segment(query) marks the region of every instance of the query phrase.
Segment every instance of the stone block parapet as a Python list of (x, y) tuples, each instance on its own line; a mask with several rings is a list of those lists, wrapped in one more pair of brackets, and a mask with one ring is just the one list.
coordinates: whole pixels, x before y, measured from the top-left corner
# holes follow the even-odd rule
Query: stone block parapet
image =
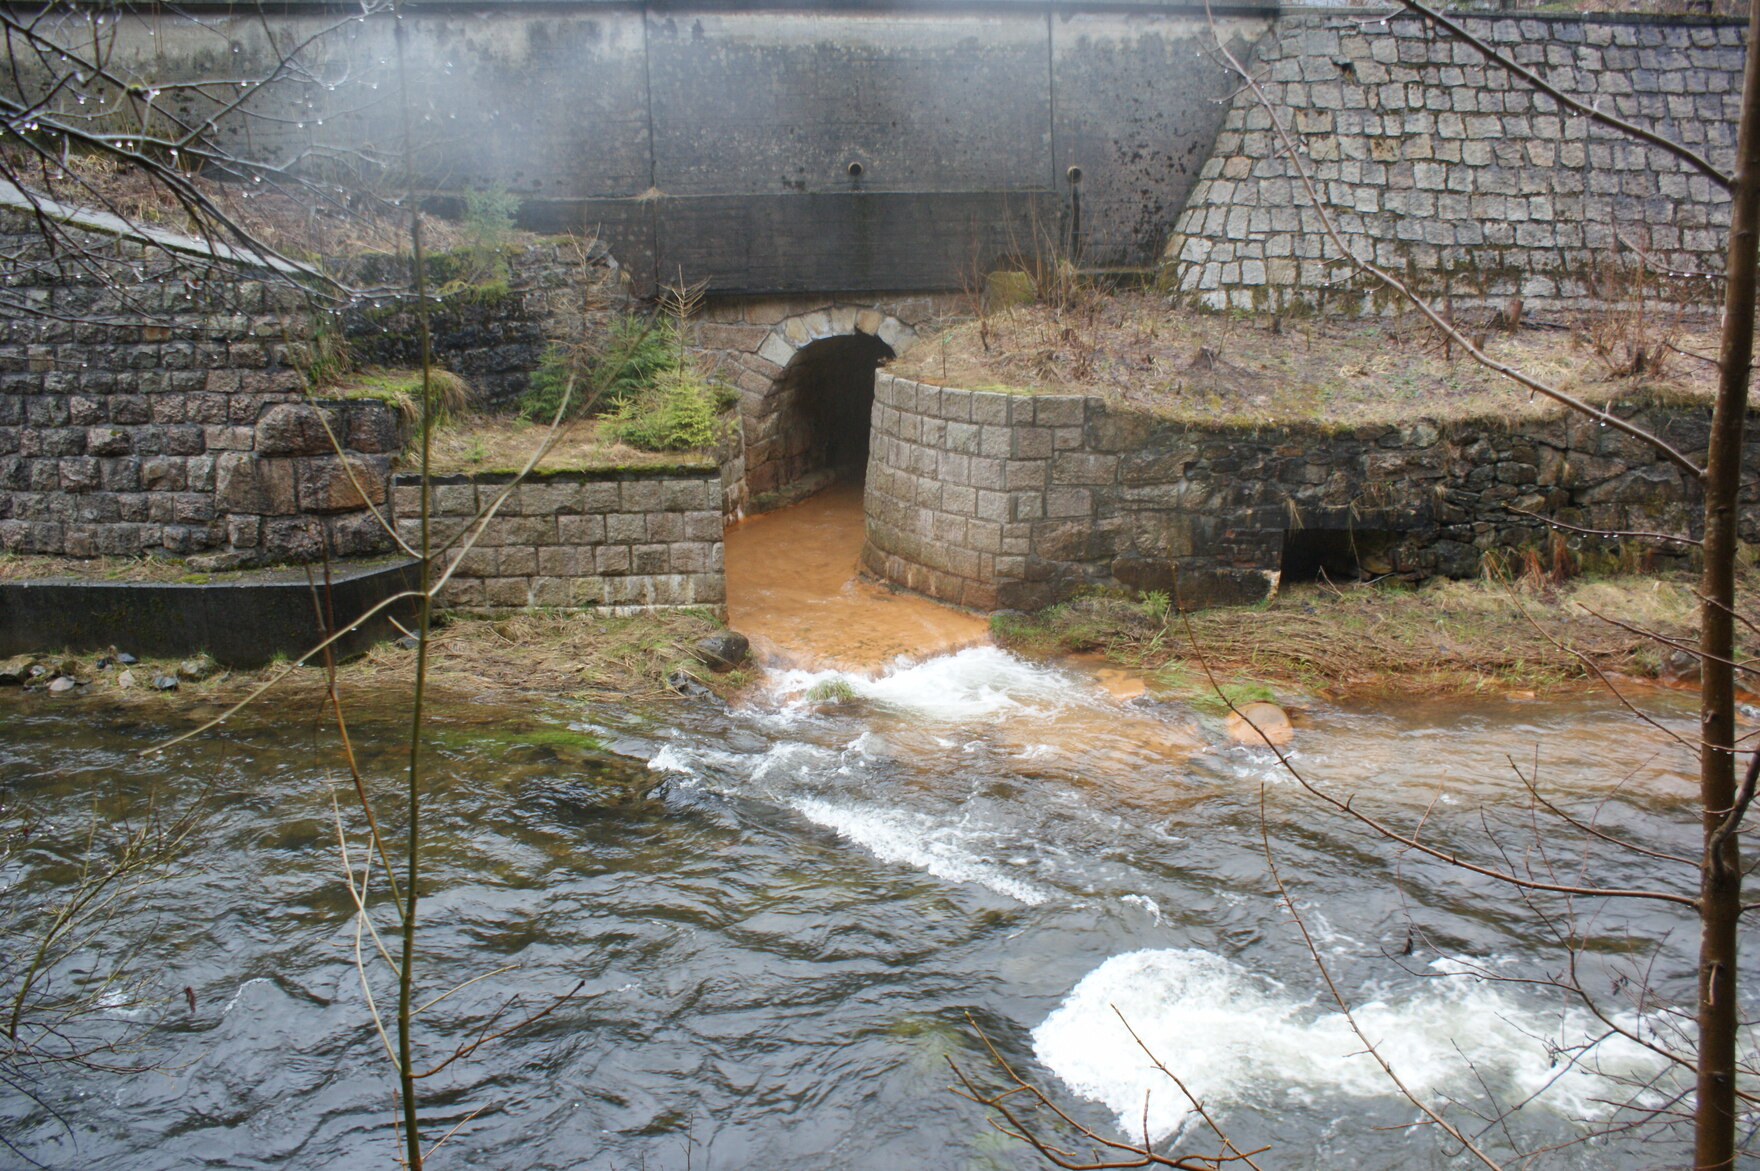
[[(1716, 304), (1729, 216), (1728, 193), (1673, 156), (1564, 109), (1472, 48), (1405, 15), (1369, 22), (1354, 14), (1285, 14), (1259, 41), (1249, 64), (1274, 109), (1269, 113), (1249, 87), (1239, 90), (1164, 253), (1169, 283), (1188, 298), (1213, 308), (1278, 310), (1294, 304), (1372, 311), (1393, 306), (1390, 294), (1357, 275), (1326, 232), (1270, 119), (1274, 116), (1305, 147), (1305, 164), (1346, 245), (1432, 297), (1450, 297), (1456, 305), (1523, 299), (1531, 306), (1582, 308), (1609, 295), (1593, 274), (1643, 254), (1667, 297)], [(1733, 163), (1746, 31), (1736, 23), (1601, 15), (1507, 15), (1462, 17), (1466, 28), (1585, 103), (1667, 136), (1726, 168)], [(1715, 274), (1700, 280), (1672, 278), (1681, 273)]]
[[(919, 383), (883, 373), (877, 379), (862, 568), (882, 580), (973, 609), (1040, 608), (1092, 586), (1175, 592), (1189, 606), (1259, 600), (1278, 588), (1292, 550), (1321, 533), (1336, 533), (1357, 567), (1414, 578), (1475, 575), (1487, 553), (1513, 555), (1541, 547), (1552, 520), (1586, 529), (1695, 534), (1701, 506), (1697, 486), (1642, 442), (1576, 415), (1368, 424), (1349, 427), (1206, 425), (1168, 421), (1089, 397), (978, 392)], [(1611, 408), (1685, 451), (1705, 449), (1710, 409), (1633, 403)], [(1742, 539), (1760, 540), (1760, 483), (1743, 488)], [(1685, 556), (1687, 545), (1663, 546), (1663, 555)], [(1760, 440), (1750, 440), (1750, 459), (1760, 458)]]
[[(440, 475), (431, 478), (430, 540), (439, 553), (436, 566), (453, 574), (439, 598), (450, 607), (507, 611), (527, 607), (642, 609), (698, 607), (724, 611), (726, 596), (723, 557), (723, 493), (719, 469), (710, 467), (590, 470), (539, 474), (517, 483), (511, 474)], [(412, 472), (395, 477), (393, 500), (400, 536), (413, 547), (420, 547), (421, 478)], [(498, 504), (473, 541), (461, 540), (461, 535), (478, 533), (472, 518)]]

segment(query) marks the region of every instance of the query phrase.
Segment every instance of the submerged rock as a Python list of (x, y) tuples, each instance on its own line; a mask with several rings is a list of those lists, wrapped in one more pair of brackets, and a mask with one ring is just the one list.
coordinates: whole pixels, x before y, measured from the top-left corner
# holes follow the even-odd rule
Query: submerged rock
[(1262, 745), (1267, 742), (1279, 746), (1288, 744), (1293, 737), (1293, 727), (1286, 712), (1276, 704), (1260, 701), (1241, 706), (1238, 712), (1230, 712), (1227, 721), (1228, 734), (1235, 742), (1250, 745)]
[(667, 686), (675, 692), (688, 698), (703, 698), (713, 694), (710, 689), (683, 670), (675, 670), (666, 677)]
[(699, 639), (695, 645), (695, 654), (698, 659), (713, 670), (720, 672), (736, 668), (748, 659), (750, 647), (748, 638), (736, 631), (726, 630)]

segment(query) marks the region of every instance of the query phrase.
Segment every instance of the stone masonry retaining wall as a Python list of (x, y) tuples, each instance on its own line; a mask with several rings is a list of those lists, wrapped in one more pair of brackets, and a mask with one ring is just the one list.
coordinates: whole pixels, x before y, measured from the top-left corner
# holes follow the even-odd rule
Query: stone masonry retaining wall
[[(1288, 542), (1325, 530), (1347, 534), (1364, 569), (1417, 576), (1470, 576), (1488, 551), (1533, 548), (1547, 531), (1533, 513), (1585, 528), (1696, 533), (1697, 491), (1676, 468), (1624, 433), (1572, 416), (1357, 426), (1328, 432), (1312, 427), (1193, 426), (1110, 408), (1097, 397), (1009, 395), (924, 385), (882, 373), (877, 380), (874, 437), (868, 475), (864, 570), (883, 580), (974, 609), (1039, 608), (1090, 585), (1171, 590), (1177, 570), (1179, 594), (1188, 605), (1252, 601), (1277, 588)], [(1633, 406), (1617, 409), (1688, 452), (1705, 449), (1709, 410)], [(1760, 482), (1743, 488), (1742, 536), (1760, 540)], [(1748, 460), (1760, 459), (1760, 439), (1750, 439)]]
[[(700, 606), (721, 611), (725, 604), (722, 489), (719, 470), (712, 468), (641, 468), (540, 474), (515, 487), (476, 545), (459, 559), (458, 572), (440, 598), (445, 605), (475, 609), (514, 609), (528, 606), (638, 608)], [(449, 540), (511, 483), (511, 474), (434, 476), (431, 528), (436, 547)], [(408, 473), (397, 476), (393, 494), (399, 532), (413, 547), (419, 540), (420, 478)]]
[[(81, 557), (152, 553), (212, 555), (216, 568), (267, 560), (310, 560), (322, 555), (324, 540), (334, 556), (377, 552), (390, 546), (322, 431), (315, 409), (300, 402), (305, 382), (290, 360), (312, 332), (313, 313), (299, 288), (254, 270), (195, 254), (174, 255), (125, 239), (63, 227), (94, 262), (76, 265), (49, 248), (38, 225), (22, 213), (0, 210), (0, 293), (19, 310), (0, 322), (0, 551)], [(379, 403), (324, 404), (323, 408), (370, 502), (383, 504), (391, 457), (401, 447), (397, 415)]]
[[(443, 367), (469, 380), (480, 404), (505, 409), (515, 405), (550, 346), (578, 341), (590, 327), (603, 327), (624, 299), (616, 263), (598, 241), (557, 243), (547, 241), (507, 253), (505, 283), (471, 284), (440, 296), (430, 319), (433, 352)], [(412, 295), (400, 301), (368, 302), (346, 308), (340, 316), (343, 333), (357, 364), (409, 368), (420, 366), (420, 340)], [(363, 260), (333, 262), (333, 267), (358, 287), (410, 288), (413, 266), (407, 258), (374, 257)], [(429, 259), (430, 288), (440, 288), (458, 278), (459, 260), (442, 253)]]
[[(1418, 283), (1421, 293), (1471, 302), (1521, 296), (1529, 302), (1579, 308), (1587, 299), (1586, 276), (1625, 244), (1648, 250), (1654, 265), (1678, 272), (1722, 274), (1729, 195), (1669, 155), (1577, 116), (1485, 60), (1476, 50), (1403, 15), (1379, 22), (1341, 13), (1286, 15), (1260, 40), (1251, 62), (1284, 126), (1298, 133), (1324, 201), (1354, 252)], [(1173, 287), (1213, 308), (1275, 308), (1294, 301), (1348, 309), (1386, 304), (1384, 291), (1369, 295), (1323, 230), (1263, 107), (1245, 87), (1238, 93), (1164, 254)], [(1688, 18), (1526, 14), (1465, 19), (1465, 26), (1575, 97), (1682, 142), (1725, 168), (1733, 159), (1746, 31), (1738, 24)], [(1710, 281), (1689, 281), (1674, 292), (1683, 299), (1716, 301)]]

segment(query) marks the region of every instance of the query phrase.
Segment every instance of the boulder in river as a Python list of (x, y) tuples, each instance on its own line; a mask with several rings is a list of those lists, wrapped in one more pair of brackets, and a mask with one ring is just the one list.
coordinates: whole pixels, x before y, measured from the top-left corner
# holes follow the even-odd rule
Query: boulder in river
[(1242, 705), (1238, 710), (1229, 714), (1227, 721), (1228, 734), (1235, 742), (1250, 745), (1263, 745), (1268, 742), (1279, 747), (1290, 742), (1293, 737), (1293, 727), (1286, 712), (1276, 704), (1260, 701)]
[(177, 674), (180, 681), (197, 682), (210, 678), (220, 670), (220, 665), (210, 656), (204, 653), (182, 661), (178, 666)]
[(176, 676), (165, 674), (161, 674), (153, 677), (152, 684), (155, 689), (162, 691), (176, 690), (179, 686), (179, 682)]
[(66, 675), (58, 675), (48, 683), (47, 690), (52, 694), (60, 694), (74, 690), (77, 686), (77, 682), (73, 677)]
[(694, 648), (696, 657), (713, 670), (721, 672), (736, 668), (747, 660), (750, 648), (747, 637), (735, 631), (725, 630), (707, 636), (697, 641)]
[(21, 686), (32, 678), (31, 670), (36, 661), (30, 656), (22, 654), (0, 662), (0, 686)]

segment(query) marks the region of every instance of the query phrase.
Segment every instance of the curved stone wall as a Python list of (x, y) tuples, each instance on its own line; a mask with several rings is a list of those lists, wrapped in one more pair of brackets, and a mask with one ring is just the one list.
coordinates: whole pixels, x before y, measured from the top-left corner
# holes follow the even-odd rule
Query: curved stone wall
[[(1043, 607), (1088, 586), (1174, 590), (1191, 605), (1253, 601), (1275, 591), (1288, 563), (1324, 557), (1326, 534), (1334, 534), (1364, 571), (1414, 576), (1471, 576), (1487, 552), (1534, 549), (1548, 532), (1541, 517), (1596, 530), (1696, 533), (1699, 521), (1698, 488), (1639, 441), (1574, 415), (1326, 428), (1199, 426), (1112, 408), (1099, 398), (978, 392), (922, 384), (883, 373), (878, 376), (867, 490), (864, 571), (882, 580), (976, 610)], [(1686, 451), (1704, 450), (1709, 410), (1633, 404), (1616, 408)], [(1743, 494), (1742, 537), (1760, 541), (1760, 483), (1749, 483)], [(1750, 438), (1748, 459), (1760, 459), (1760, 439)]]

